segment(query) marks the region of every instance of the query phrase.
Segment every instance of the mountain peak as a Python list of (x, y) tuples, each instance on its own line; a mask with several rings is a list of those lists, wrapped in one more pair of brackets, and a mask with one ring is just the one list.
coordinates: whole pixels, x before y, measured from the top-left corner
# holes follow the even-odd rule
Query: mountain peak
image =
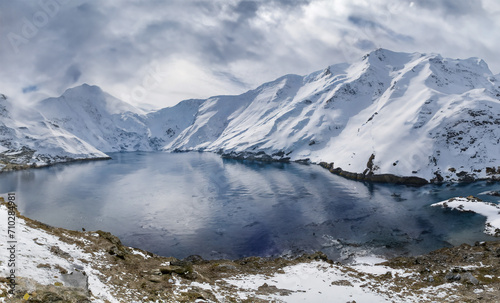
[(412, 61), (421, 57), (428, 56), (434, 56), (434, 54), (428, 55), (422, 53), (414, 52), (416, 53), (395, 52), (387, 49), (379, 48), (369, 53), (363, 57), (363, 61), (367, 61), (370, 65), (374, 65), (376, 66), (380, 65), (385, 66), (389, 65), (390, 66), (400, 66)]
[(369, 55), (384, 56), (392, 56), (396, 55), (405, 54), (400, 52), (396, 52), (383, 48), (377, 48), (369, 53)]
[(82, 83), (84, 84), (67, 89), (64, 94), (69, 93), (81, 92), (97, 94), (106, 93), (98, 86), (94, 85), (90, 85), (86, 83)]
[(102, 90), (99, 86), (98, 86), (85, 83), (81, 85), (67, 89), (60, 97), (54, 98), (48, 98), (41, 101), (39, 106), (48, 106), (54, 108), (54, 110), (58, 107), (60, 103), (66, 103), (67, 105), (75, 110), (79, 110), (84, 106), (87, 110), (90, 108), (95, 108), (96, 110), (106, 112), (106, 114), (120, 114), (128, 112), (136, 114), (143, 114), (143, 111), (126, 102), (116, 98)]

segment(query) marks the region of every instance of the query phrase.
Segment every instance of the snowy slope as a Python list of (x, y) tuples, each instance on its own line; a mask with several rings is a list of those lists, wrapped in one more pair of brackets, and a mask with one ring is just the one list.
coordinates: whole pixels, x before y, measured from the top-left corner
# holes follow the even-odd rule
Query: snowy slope
[(96, 86), (84, 85), (67, 90), (61, 97), (42, 100), (36, 107), (48, 121), (63, 128), (100, 150), (105, 152), (118, 151), (151, 150), (148, 140), (149, 131), (144, 122), (144, 115), (139, 110), (128, 104), (109, 95)]
[[(41, 116), (22, 120), (41, 124), (46, 131), (40, 139), (49, 140), (50, 132), (58, 132), (59, 137), (67, 136), (93, 153), (99, 152), (143, 150), (161, 150), (174, 151), (196, 150), (218, 152), (234, 157), (259, 158), (265, 160), (307, 160), (315, 163), (334, 162), (334, 167), (360, 174), (388, 174), (419, 177), (428, 180), (470, 180), (480, 178), (500, 178), (500, 80), (498, 75), (493, 75), (484, 61), (474, 58), (464, 60), (443, 58), (438, 54), (398, 53), (378, 48), (354, 64), (337, 64), (306, 76), (287, 75), (238, 96), (217, 96), (204, 100), (186, 100), (172, 107), (146, 113), (109, 95), (96, 86), (84, 85), (67, 90), (62, 96), (41, 101), (36, 108)], [(20, 137), (15, 134), (16, 127), (2, 129), (6, 136)], [(63, 149), (73, 145), (68, 142)]]
[(342, 64), (329, 67), (323, 71), (306, 76), (287, 75), (240, 96), (214, 97), (206, 100), (199, 109), (195, 122), (170, 144), (166, 146), (166, 150), (198, 150), (221, 151), (241, 156), (243, 152), (264, 153), (275, 158), (308, 159), (313, 162), (332, 162), (345, 170), (360, 173), (365, 171), (370, 157), (374, 155), (372, 173), (388, 173), (403, 176), (417, 176), (429, 180), (439, 175), (451, 180), (487, 177), (486, 167), (499, 166), (500, 136), (500, 84), (484, 61), (474, 58), (463, 60), (446, 59), (434, 54), (408, 54), (379, 49), (365, 56), (361, 61), (351, 65)]
[(104, 92), (98, 86), (84, 85), (69, 89), (62, 95), (56, 98), (49, 98), (42, 101), (37, 105), (37, 109), (46, 120), (70, 132), (103, 152), (124, 151), (147, 151), (158, 150), (171, 141), (175, 136), (193, 123), (193, 118), (203, 100), (187, 100), (175, 106), (146, 114), (142, 111)]
[(174, 106), (155, 111), (147, 114), (145, 118), (145, 122), (149, 130), (150, 140), (151, 144), (156, 150), (160, 150), (165, 145), (169, 143), (176, 138), (187, 128), (192, 125), (201, 104), (205, 100), (190, 99), (192, 100), (186, 100)]
[(0, 171), (31, 166), (42, 166), (57, 162), (64, 162), (82, 159), (107, 158), (109, 157), (89, 144), (77, 137), (45, 120), (39, 113), (33, 110), (24, 108), (14, 107), (8, 98), (0, 93)]

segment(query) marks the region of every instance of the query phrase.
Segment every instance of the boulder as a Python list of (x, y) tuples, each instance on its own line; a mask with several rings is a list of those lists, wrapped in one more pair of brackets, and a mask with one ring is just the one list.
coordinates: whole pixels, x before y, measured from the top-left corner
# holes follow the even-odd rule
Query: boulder
[(473, 276), (470, 272), (467, 272), (462, 275), (463, 280), (470, 283), (474, 285), (478, 285), (479, 283), (478, 279)]

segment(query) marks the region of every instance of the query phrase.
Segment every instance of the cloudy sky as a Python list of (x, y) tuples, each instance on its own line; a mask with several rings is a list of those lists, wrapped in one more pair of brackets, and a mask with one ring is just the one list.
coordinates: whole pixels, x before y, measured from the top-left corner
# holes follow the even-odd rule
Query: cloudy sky
[(288, 73), (307, 74), (335, 63), (356, 61), (365, 53), (380, 47), (398, 51), (439, 53), (446, 57), (458, 58), (479, 57), (485, 59), (493, 73), (500, 73), (500, 0), (382, 0), (378, 1), (358, 0), (270, 0), (254, 1), (232, 0), (102, 0), (0, 0), (0, 91), (20, 101), (33, 101), (49, 96), (57, 96), (67, 88), (86, 83), (97, 85), (120, 99), (135, 104), (151, 104), (157, 107), (171, 106), (184, 99), (201, 98), (222, 94), (237, 94)]

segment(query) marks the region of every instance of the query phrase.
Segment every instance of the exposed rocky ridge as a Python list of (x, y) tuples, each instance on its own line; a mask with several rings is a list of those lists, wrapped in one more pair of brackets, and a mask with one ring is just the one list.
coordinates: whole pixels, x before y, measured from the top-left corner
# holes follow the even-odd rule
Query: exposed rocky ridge
[[(364, 181), (382, 183), (406, 184), (407, 185), (424, 185), (430, 183), (425, 179), (417, 177), (412, 177), (398, 176), (390, 174), (374, 174), (369, 160), (367, 167), (363, 173), (356, 173), (345, 171), (340, 168), (336, 168), (333, 163), (320, 162), (319, 165), (329, 170), (331, 173), (351, 179), (360, 181)], [(369, 158), (372, 159), (372, 157)]]

